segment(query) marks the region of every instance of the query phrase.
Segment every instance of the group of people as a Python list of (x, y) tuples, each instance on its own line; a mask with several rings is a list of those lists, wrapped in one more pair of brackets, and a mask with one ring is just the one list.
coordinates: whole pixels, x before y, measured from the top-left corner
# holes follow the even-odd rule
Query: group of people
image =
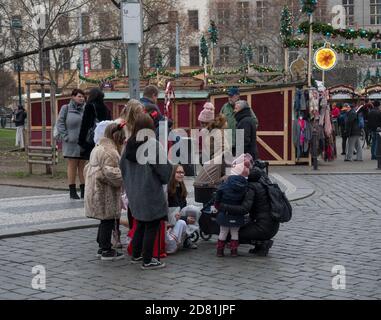
[[(332, 109), (332, 116), (338, 127), (342, 138), (342, 155), (346, 155), (344, 161), (363, 161), (363, 153), (360, 139), (363, 135), (367, 145), (371, 147), (371, 159), (376, 161), (377, 128), (381, 128), (381, 109), (379, 100), (371, 101), (367, 99), (364, 104), (357, 106), (354, 104), (347, 103), (334, 105)], [(356, 155), (355, 159), (352, 158)]]
[[(79, 89), (73, 90), (70, 103), (61, 108), (56, 124), (57, 136), (62, 140), (64, 157), (68, 159), (68, 175), (70, 198), (75, 199), (84, 198), (86, 217), (100, 219), (97, 237), (99, 248), (96, 255), (103, 260), (115, 260), (123, 258), (123, 254), (116, 249), (112, 242), (112, 234), (121, 235), (119, 230), (122, 208), (122, 191), (126, 194), (128, 201), (128, 228), (133, 231), (132, 239), (129, 245), (132, 263), (140, 263), (143, 270), (162, 268), (166, 264), (154, 257), (154, 247), (159, 246), (158, 252), (160, 256), (160, 240), (156, 239), (164, 227), (166, 253), (175, 253), (180, 247), (196, 249), (197, 245), (188, 238), (187, 226), (196, 224), (199, 208), (187, 205), (187, 191), (184, 181), (185, 168), (181, 165), (173, 165), (167, 157), (167, 152), (158, 140), (158, 129), (160, 121), (168, 120), (170, 129), (173, 123), (162, 115), (158, 106), (159, 89), (151, 85), (144, 88), (143, 97), (140, 101), (131, 99), (123, 109), (118, 119), (113, 121), (104, 100), (104, 93), (98, 88), (92, 89), (86, 102), (84, 92)], [(272, 221), (265, 192), (257, 182), (265, 174), (253, 165), (258, 156), (256, 141), (257, 119), (247, 102), (239, 99), (239, 91), (233, 87), (229, 92), (229, 101), (222, 109), (220, 114), (215, 117), (212, 103), (206, 103), (198, 118), (203, 129), (209, 131), (216, 129), (244, 129), (244, 154), (239, 155), (232, 165), (231, 175), (222, 179), (217, 194), (215, 205), (219, 213), (217, 219), (220, 226), (220, 231), (217, 247), (217, 256), (223, 256), (223, 248), (230, 232), (230, 247), (232, 256), (237, 256), (238, 243), (249, 243), (256, 246), (251, 252), (266, 255), (272, 244), (271, 238), (278, 232), (279, 224)], [(209, 147), (212, 157), (220, 156), (226, 151), (213, 147), (221, 144), (212, 143)], [(143, 130), (150, 130), (153, 134), (144, 137), (143, 142), (137, 135)], [(155, 157), (147, 159), (145, 150), (155, 150)], [(78, 174), (81, 193), (79, 197), (76, 188), (76, 178)], [(233, 141), (232, 150), (237, 142)]]

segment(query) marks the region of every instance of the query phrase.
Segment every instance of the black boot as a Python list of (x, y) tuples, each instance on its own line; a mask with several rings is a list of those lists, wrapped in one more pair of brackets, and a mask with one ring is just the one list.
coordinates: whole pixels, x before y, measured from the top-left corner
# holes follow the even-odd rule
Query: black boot
[(273, 240), (266, 240), (264, 241), (256, 241), (255, 246), (254, 248), (249, 250), (249, 253), (254, 254), (258, 256), (267, 256), (270, 248), (271, 248), (273, 244)]
[(84, 198), (85, 190), (85, 184), (81, 184), (80, 186), (81, 198), (82, 200)]
[(74, 184), (70, 185), (69, 186), (70, 194), (70, 198), (73, 199), (80, 199), (80, 198), (77, 193), (76, 190), (76, 185)]

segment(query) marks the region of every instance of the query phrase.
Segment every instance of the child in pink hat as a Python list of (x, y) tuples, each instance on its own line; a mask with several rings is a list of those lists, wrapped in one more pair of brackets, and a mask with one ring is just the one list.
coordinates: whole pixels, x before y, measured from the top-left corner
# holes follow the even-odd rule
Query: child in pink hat
[(215, 117), (215, 109), (213, 104), (209, 102), (206, 102), (203, 107), (203, 109), (200, 113), (198, 117), (198, 119), (200, 122), (202, 127), (206, 127), (210, 122), (214, 121)]

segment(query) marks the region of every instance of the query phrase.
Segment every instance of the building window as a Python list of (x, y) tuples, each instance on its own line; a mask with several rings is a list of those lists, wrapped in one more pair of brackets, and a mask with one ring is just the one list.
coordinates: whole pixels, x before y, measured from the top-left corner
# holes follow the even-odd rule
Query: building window
[[(354, 55), (352, 54), (344, 54), (344, 60), (347, 61), (353, 61), (354, 57)], [(354, 46), (354, 44), (352, 43), (350, 43), (345, 45), (349, 48), (353, 48)]]
[(158, 25), (157, 25), (160, 20), (159, 18), (160, 12), (158, 9), (156, 9), (149, 12), (148, 13), (148, 27), (151, 27), (151, 31), (158, 31)]
[(220, 63), (221, 65), (225, 65), (229, 63), (229, 47), (220, 47), (219, 49), (219, 53)]
[(60, 51), (60, 60), (63, 70), (70, 70), (71, 64), (70, 60), (71, 58), (70, 50), (66, 48), (65, 48)]
[(168, 14), (168, 30), (171, 32), (175, 32), (176, 30), (176, 25), (178, 22), (178, 11), (169, 11)]
[(268, 51), (268, 47), (266, 46), (259, 46), (258, 50), (259, 52), (259, 64), (267, 64), (269, 60)]
[(198, 31), (199, 29), (199, 23), (198, 10), (189, 10), (188, 13), (188, 19), (190, 28), (194, 31)]
[(193, 46), (189, 48), (190, 64), (190, 66), (198, 66), (200, 65), (199, 52), (199, 47), (197, 46)]
[(265, 11), (265, 1), (258, 1), (256, 2), (257, 14), (257, 26), (258, 28), (262, 28), (264, 27)]
[(176, 47), (170, 47), (169, 50), (169, 67), (176, 67)]
[(111, 57), (111, 50), (109, 49), (102, 49), (100, 50), (101, 60), (101, 68), (104, 69), (112, 69), (111, 64), (112, 60)]
[(50, 69), (50, 51), (43, 51), (43, 70), (45, 70), (45, 71)]
[(58, 32), (62, 35), (69, 35), (70, 33), (69, 19), (68, 15), (62, 15), (58, 18), (57, 23)]
[(90, 17), (89, 15), (85, 13), (81, 13), (82, 23), (82, 33), (84, 37), (90, 33)]
[(109, 13), (103, 12), (98, 15), (99, 27), (100, 36), (101, 35), (107, 35), (110, 33), (110, 29), (111, 25), (110, 26), (111, 17)]
[(354, 0), (343, 0), (342, 3), (346, 11), (346, 25), (349, 26), (353, 26), (354, 24)]
[[(0, 51), (0, 60), (4, 58), (4, 53), (1, 53)], [(4, 70), (4, 64), (0, 64), (0, 70)]]
[(225, 1), (222, 1), (217, 3), (217, 12), (218, 24), (222, 26), (229, 26), (230, 12), (228, 5), (229, 4)]
[(375, 25), (381, 24), (381, 0), (370, 0), (370, 24)]
[[(372, 48), (376, 48), (380, 49), (381, 52), (381, 42), (376, 42), (378, 43), (372, 43)], [(375, 54), (377, 55), (373, 55), (373, 59), (376, 60), (381, 60), (381, 54)]]
[(240, 1), (238, 2), (237, 3), (237, 15), (240, 19), (240, 24), (243, 28), (248, 29), (249, 27), (250, 17), (249, 2), (245, 1)]
[(149, 55), (150, 63), (150, 67), (156, 67), (157, 58), (159, 54), (159, 48), (153, 47), (155, 48), (150, 48)]

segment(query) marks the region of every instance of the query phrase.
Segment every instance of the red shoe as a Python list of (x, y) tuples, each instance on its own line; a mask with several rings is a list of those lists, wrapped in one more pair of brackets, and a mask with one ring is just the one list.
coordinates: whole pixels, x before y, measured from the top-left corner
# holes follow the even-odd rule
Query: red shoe
[(224, 255), (224, 253), (225, 241), (219, 240), (218, 239), (217, 246), (217, 257), (223, 257)]
[(238, 255), (238, 251), (239, 241), (237, 240), (231, 240), (231, 246), (230, 244), (231, 252), (231, 256), (233, 257), (237, 257)]

